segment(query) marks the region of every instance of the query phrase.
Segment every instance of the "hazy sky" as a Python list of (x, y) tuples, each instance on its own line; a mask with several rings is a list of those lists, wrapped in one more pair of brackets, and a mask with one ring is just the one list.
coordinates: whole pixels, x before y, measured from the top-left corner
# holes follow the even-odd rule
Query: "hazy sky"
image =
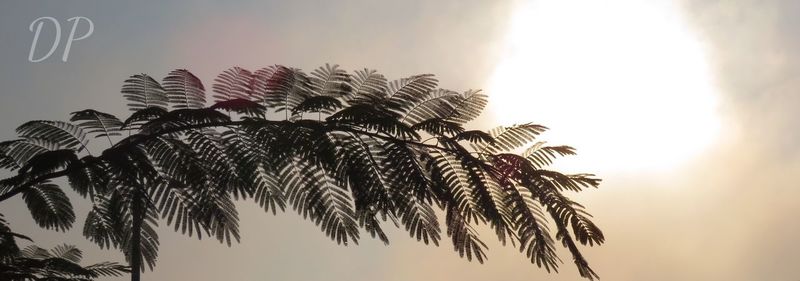
[[(501, 123), (531, 121), (550, 126), (546, 138), (577, 146), (580, 155), (568, 160), (564, 168), (596, 173), (604, 180), (602, 188), (574, 196), (589, 209), (607, 236), (606, 245), (585, 249), (588, 260), (603, 280), (797, 280), (800, 257), (800, 224), (795, 217), (799, 214), (800, 136), (800, 1), (657, 1), (613, 0), (601, 4), (579, 0), (459, 1), (235, 1), (132, 1), (126, 4), (97, 1), (0, 1), (0, 140), (15, 138), (14, 127), (31, 119), (67, 119), (69, 112), (90, 108), (121, 114), (127, 113), (119, 90), (126, 77), (143, 72), (159, 78), (174, 68), (187, 68), (203, 79), (208, 89), (217, 73), (235, 65), (253, 69), (277, 63), (309, 70), (326, 63), (337, 63), (349, 71), (366, 67), (377, 69), (391, 79), (419, 73), (436, 73), (442, 87), (460, 91), (475, 88), (485, 89), (493, 105), (475, 126), (487, 128)], [(391, 246), (367, 239), (355, 247), (336, 246), (311, 223), (290, 212), (273, 216), (248, 203), (240, 204), (242, 243), (229, 248), (210, 240), (199, 241), (173, 233), (169, 227), (160, 227), (161, 244), (157, 269), (143, 275), (146, 280), (579, 280), (566, 250), (561, 274), (548, 274), (531, 264), (512, 247), (503, 248), (487, 234), (489, 261), (483, 265), (460, 259), (449, 244), (428, 248), (399, 231), (390, 232)], [(117, 251), (102, 251), (79, 235), (89, 205), (73, 196), (79, 221), (68, 234), (37, 229), (19, 198), (0, 205), (15, 231), (28, 234), (40, 245), (50, 247), (65, 241), (86, 250), (87, 262), (103, 260), (125, 261)], [(93, 20), (95, 32), (85, 40), (74, 42), (67, 62), (60, 61), (64, 41), (51, 58), (35, 64), (27, 60), (34, 34), (28, 28), (34, 18), (51, 16), (61, 21), (63, 41), (72, 27), (67, 19), (79, 15)], [(39, 52), (45, 52), (53, 37), (42, 35)]]

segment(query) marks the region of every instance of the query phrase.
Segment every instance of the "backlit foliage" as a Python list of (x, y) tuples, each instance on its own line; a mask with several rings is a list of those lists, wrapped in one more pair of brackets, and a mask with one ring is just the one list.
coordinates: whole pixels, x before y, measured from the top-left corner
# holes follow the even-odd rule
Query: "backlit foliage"
[[(21, 192), (38, 224), (49, 229), (66, 230), (75, 219), (68, 197), (49, 180), (66, 175), (70, 186), (94, 204), (85, 221), (84, 236), (102, 247), (120, 248), (136, 271), (155, 266), (159, 243), (156, 225), (162, 222), (189, 236), (209, 236), (229, 245), (240, 238), (235, 200), (251, 200), (268, 212), (276, 213), (291, 209), (319, 226), (324, 234), (340, 244), (357, 244), (364, 234), (389, 243), (384, 230), (387, 221), (394, 223), (425, 244), (438, 245), (446, 235), (460, 256), (484, 262), (487, 248), (475, 226), (488, 225), (503, 244), (512, 243), (535, 264), (549, 271), (558, 269), (557, 244), (563, 245), (570, 253), (583, 278), (597, 278), (576, 245), (603, 244), (604, 236), (581, 205), (567, 198), (564, 193), (598, 186), (600, 180), (589, 174), (564, 174), (546, 168), (557, 157), (574, 154), (574, 149), (566, 146), (546, 146), (536, 138), (547, 128), (532, 123), (497, 128), (486, 132), (464, 128), (466, 123), (478, 117), (488, 100), (480, 91), (457, 92), (438, 88), (435, 76), (427, 74), (389, 81), (374, 70), (364, 69), (351, 74), (328, 64), (307, 74), (295, 68), (272, 66), (254, 71), (236, 67), (219, 74), (208, 93), (201, 80), (187, 70), (173, 70), (161, 82), (143, 73), (126, 79), (121, 91), (133, 113), (123, 120), (111, 114), (89, 109), (72, 113), (71, 121), (32, 121), (18, 127), (19, 139), (0, 143), (0, 166), (18, 174), (1, 182), (2, 201)], [(88, 143), (97, 137), (112, 144), (94, 155), (90, 151), (103, 143)], [(441, 226), (437, 215), (443, 214), (445, 224)]]

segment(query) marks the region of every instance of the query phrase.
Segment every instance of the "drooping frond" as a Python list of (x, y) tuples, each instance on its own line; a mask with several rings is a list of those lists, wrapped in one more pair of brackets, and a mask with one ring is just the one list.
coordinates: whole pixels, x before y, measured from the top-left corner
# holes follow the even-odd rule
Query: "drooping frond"
[(509, 195), (506, 199), (505, 205), (511, 210), (514, 223), (520, 243), (519, 250), (530, 258), (531, 262), (540, 267), (544, 267), (549, 273), (551, 270), (558, 271), (558, 266), (561, 261), (557, 256), (553, 239), (546, 224), (547, 221), (544, 216), (539, 205), (533, 196), (529, 191), (514, 184), (508, 185)]
[(286, 193), (289, 201), (304, 217), (308, 216), (313, 221), (332, 239), (338, 243), (347, 245), (349, 240), (357, 244), (359, 238), (358, 229), (350, 197), (346, 189), (338, 185), (328, 172), (322, 167), (308, 164), (301, 161), (292, 161), (281, 169), (279, 181), (286, 184)]
[(591, 216), (583, 210), (583, 206), (571, 200), (557, 191), (550, 181), (539, 181), (540, 188), (534, 189), (541, 203), (546, 206), (548, 210), (555, 218), (559, 220), (565, 225), (571, 225), (574, 234), (582, 244), (587, 245), (602, 244), (604, 240), (603, 232), (597, 226), (588, 219)]
[(30, 140), (37, 139), (43, 139), (58, 144), (59, 148), (72, 149), (79, 152), (85, 149), (86, 142), (86, 134), (81, 127), (62, 121), (51, 121), (37, 120), (27, 122), (18, 127), (16, 130), (19, 136)]
[(87, 239), (95, 243), (101, 248), (116, 248), (120, 247), (125, 224), (128, 224), (124, 208), (123, 199), (120, 193), (113, 189), (108, 193), (96, 195), (93, 199), (93, 205), (85, 220), (83, 234)]
[(483, 217), (495, 231), (500, 242), (505, 244), (507, 237), (513, 236), (511, 225), (511, 215), (509, 210), (504, 207), (505, 198), (508, 194), (502, 189), (492, 176), (488, 164), (477, 158), (469, 156), (457, 155), (465, 172), (466, 178), (466, 183), (471, 186), (471, 197), (477, 209)]
[(344, 175), (352, 192), (359, 224), (374, 238), (376, 237), (386, 244), (389, 244), (388, 238), (380, 225), (379, 215), (384, 220), (395, 215), (396, 203), (391, 196), (391, 192), (386, 184), (386, 179), (381, 168), (385, 156), (381, 154), (379, 148), (380, 144), (377, 139), (350, 133), (336, 135), (336, 142), (341, 148), (336, 153), (336, 159), (340, 163), (336, 166), (342, 167)]
[(476, 205), (472, 199), (473, 186), (469, 184), (467, 177), (467, 173), (457, 157), (449, 153), (438, 151), (431, 151), (425, 160), (426, 168), (430, 172), (433, 185), (433, 189), (439, 200), (445, 202), (448, 207), (460, 213), (452, 216), (465, 223), (478, 222), (481, 218), (479, 215)]
[(594, 270), (589, 267), (588, 262), (583, 256), (583, 255), (577, 247), (572, 238), (570, 234), (566, 230), (565, 226), (560, 222), (556, 220), (556, 224), (558, 228), (558, 232), (556, 236), (557, 239), (561, 240), (563, 245), (569, 250), (572, 256), (579, 273), (581, 276), (590, 280), (595, 280), (595, 278), (599, 279), (598, 274)]
[[(118, 136), (121, 135), (120, 131), (123, 125), (123, 122), (113, 115), (90, 109), (74, 112), (73, 112), (70, 121), (74, 122), (79, 121), (83, 122), (76, 124), (85, 130), (89, 134), (95, 134), (95, 138), (102, 137)], [(111, 142), (110, 137), (108, 142)]]
[(85, 197), (94, 198), (96, 194), (102, 193), (108, 191), (107, 187), (111, 179), (106, 166), (103, 162), (92, 156), (86, 156), (81, 158), (82, 166), (68, 166), (69, 172), (67, 178), (70, 185), (78, 194)]
[(451, 237), (455, 249), (461, 257), (465, 257), (469, 262), (474, 258), (482, 264), (486, 258), (485, 252), (487, 248), (486, 244), (480, 240), (477, 233), (460, 213), (455, 206), (448, 206), (446, 212), (447, 235)]
[(203, 226), (199, 219), (199, 215), (194, 207), (199, 205), (200, 199), (200, 192), (194, 189), (188, 188), (177, 182), (165, 180), (162, 184), (156, 185), (150, 188), (149, 195), (157, 208), (161, 210), (160, 218), (166, 219), (168, 225), (173, 226), (175, 231), (185, 235), (192, 236), (196, 233), (198, 238), (202, 238)]
[(187, 131), (185, 142), (172, 139), (157, 138), (147, 143), (147, 152), (154, 160), (154, 164), (160, 168), (162, 179), (148, 188), (149, 198), (161, 212), (161, 218), (166, 219), (168, 225), (173, 225), (176, 231), (192, 236), (195, 231), (200, 239), (203, 232), (211, 236), (216, 236), (220, 241), (230, 245), (233, 240), (239, 241), (238, 224), (238, 215), (229, 196), (230, 189), (239, 189), (240, 184), (231, 162), (223, 150), (219, 146), (217, 136), (212, 132), (196, 131)]
[(121, 91), (124, 97), (129, 101), (128, 106), (131, 111), (138, 111), (146, 108), (153, 107), (164, 109), (167, 108), (168, 99), (161, 85), (151, 77), (145, 74), (138, 74), (132, 76), (125, 81)]
[(235, 188), (233, 195), (245, 197), (251, 194), (254, 200), (266, 211), (272, 211), (274, 214), (279, 209), (283, 211), (286, 205), (285, 200), (281, 186), (278, 181), (277, 170), (271, 165), (266, 165), (263, 160), (265, 152), (257, 145), (252, 145), (255, 141), (252, 135), (245, 131), (235, 130), (230, 130), (222, 133), (222, 138), (227, 144), (224, 148), (233, 165), (235, 172), (243, 182), (243, 191), (237, 192)]
[[(152, 159), (152, 166), (159, 171), (159, 177), (172, 181), (179, 186), (173, 188), (192, 188), (199, 189), (204, 187), (208, 182), (209, 176), (200, 160), (194, 157), (194, 152), (189, 145), (179, 140), (171, 138), (154, 138), (144, 142), (145, 151), (149, 159)], [(160, 179), (156, 179), (154, 184), (161, 183)]]
[(34, 220), (41, 227), (48, 229), (53, 229), (59, 231), (67, 231), (75, 220), (75, 216), (70, 201), (66, 195), (57, 185), (49, 183), (43, 183), (31, 187), (22, 192), (22, 196)]
[(431, 189), (432, 184), (419, 160), (419, 153), (399, 142), (387, 142), (383, 144), (386, 154), (382, 164), (387, 181), (390, 185), (391, 195), (397, 210), (397, 214), (409, 235), (426, 244), (430, 242), (438, 246), (441, 231), (435, 213), (431, 205), (434, 195)]
[(166, 219), (168, 225), (173, 225), (175, 231), (191, 236), (195, 233), (201, 238), (203, 232), (214, 237), (230, 246), (234, 239), (237, 243), (240, 238), (238, 231), (238, 215), (230, 199), (213, 190), (184, 187), (180, 183), (165, 181), (164, 183), (153, 187), (150, 192), (150, 198), (161, 212), (161, 218)]

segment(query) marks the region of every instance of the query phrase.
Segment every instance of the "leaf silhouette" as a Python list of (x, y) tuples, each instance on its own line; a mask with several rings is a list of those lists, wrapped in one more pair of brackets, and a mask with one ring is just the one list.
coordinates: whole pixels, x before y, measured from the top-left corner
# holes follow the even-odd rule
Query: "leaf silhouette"
[[(237, 206), (250, 201), (273, 215), (291, 208), (340, 245), (358, 244), (367, 235), (388, 244), (387, 226), (399, 227), (421, 243), (438, 245), (446, 234), (458, 254), (468, 260), (487, 261), (487, 246), (476, 226), (490, 227), (499, 242), (513, 245), (535, 265), (556, 273), (561, 262), (556, 249), (558, 243), (569, 251), (580, 275), (593, 281), (597, 277), (578, 247), (601, 245), (606, 237), (583, 206), (569, 198), (566, 193), (599, 187), (600, 179), (589, 173), (565, 174), (549, 168), (557, 158), (575, 154), (574, 147), (547, 145), (537, 137), (548, 128), (530, 123), (500, 127), (487, 131), (471, 129), (466, 124), (480, 116), (488, 97), (479, 91), (458, 92), (438, 88), (438, 82), (432, 74), (416, 75), (390, 82), (375, 70), (361, 69), (350, 74), (335, 65), (328, 64), (308, 72), (276, 64), (253, 72), (237, 66), (218, 75), (211, 86), (213, 105), (207, 108), (204, 84), (186, 69), (172, 70), (160, 83), (145, 74), (133, 75), (123, 83), (122, 92), (133, 112), (123, 121), (111, 114), (89, 109), (73, 112), (70, 121), (30, 121), (17, 128), (18, 139), (0, 142), (0, 168), (17, 173), (0, 181), (0, 202), (21, 194), (38, 226), (64, 231), (76, 220), (67, 194), (49, 181), (65, 175), (72, 189), (93, 203), (83, 225), (83, 235), (98, 246), (122, 251), (130, 268), (113, 263), (100, 263), (86, 267), (79, 266), (80, 250), (66, 245), (50, 250), (32, 248), (25, 252), (31, 265), (60, 267), (66, 273), (88, 279), (130, 272), (132, 280), (139, 280), (142, 271), (155, 267), (159, 249), (159, 223), (189, 237), (210, 238), (228, 246), (241, 241)], [(87, 150), (87, 136), (105, 137), (110, 144), (95, 156)], [(0, 248), (15, 253), (23, 251), (1, 240), (16, 237), (0, 223)], [(0, 260), (17, 257), (0, 254)], [(26, 279), (42, 278), (37, 272)]]
[(196, 109), (205, 107), (206, 102), (205, 93), (205, 89), (200, 79), (190, 72), (184, 69), (177, 69), (170, 72), (163, 80), (162, 84), (168, 101), (174, 109)]
[(129, 101), (128, 106), (131, 111), (138, 111), (145, 108), (154, 107), (165, 109), (167, 108), (168, 99), (161, 85), (151, 77), (145, 74), (132, 75), (127, 81), (126, 79), (121, 91), (124, 97)]

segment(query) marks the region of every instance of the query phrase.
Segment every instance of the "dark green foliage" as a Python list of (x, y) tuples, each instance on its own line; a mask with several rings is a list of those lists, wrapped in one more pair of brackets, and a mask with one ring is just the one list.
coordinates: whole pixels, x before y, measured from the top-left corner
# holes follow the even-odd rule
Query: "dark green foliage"
[[(387, 222), (406, 230), (413, 239), (437, 246), (446, 234), (459, 256), (485, 262), (487, 247), (477, 226), (488, 226), (503, 244), (512, 243), (537, 266), (556, 272), (561, 261), (555, 253), (558, 240), (571, 254), (583, 278), (597, 278), (576, 245), (601, 245), (605, 238), (583, 207), (562, 193), (598, 186), (600, 180), (589, 174), (570, 175), (545, 169), (558, 157), (575, 154), (569, 146), (546, 146), (535, 139), (547, 128), (532, 123), (498, 128), (489, 131), (465, 130), (466, 123), (477, 118), (488, 98), (477, 90), (460, 93), (437, 88), (437, 79), (427, 73), (389, 82), (375, 71), (364, 69), (351, 75), (334, 65), (326, 65), (306, 74), (295, 68), (272, 66), (252, 72), (235, 66), (219, 75), (212, 86), (214, 105), (207, 107), (204, 86), (197, 77), (182, 68), (169, 73), (161, 85), (147, 75), (136, 75), (125, 81), (122, 91), (134, 112), (123, 123), (111, 114), (90, 110), (75, 112), (71, 120), (79, 124), (56, 121), (32, 121), (18, 128), (21, 140), (0, 143), (0, 168), (18, 171), (19, 176), (0, 181), (0, 190), (5, 196), (20, 188), (37, 222), (44, 227), (65, 230), (74, 219), (69, 202), (57, 186), (36, 179), (67, 175), (71, 187), (94, 203), (84, 226), (84, 236), (102, 247), (121, 249), (134, 270), (133, 278), (137, 280), (139, 271), (155, 266), (159, 244), (155, 226), (161, 221), (187, 236), (210, 236), (227, 245), (239, 241), (238, 218), (234, 200), (251, 200), (273, 214), (291, 207), (338, 244), (358, 244), (362, 231), (388, 244), (389, 240), (383, 228)], [(85, 155), (86, 133), (107, 138), (112, 145), (99, 155)], [(445, 225), (440, 226), (436, 209), (444, 212)]]

